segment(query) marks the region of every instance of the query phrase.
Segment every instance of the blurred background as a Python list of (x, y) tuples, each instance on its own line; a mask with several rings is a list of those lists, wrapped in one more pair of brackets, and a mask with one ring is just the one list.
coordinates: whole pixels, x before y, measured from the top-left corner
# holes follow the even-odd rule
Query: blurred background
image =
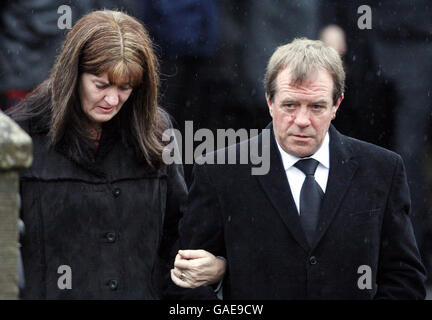
[[(263, 129), (270, 121), (264, 96), (263, 79), (267, 61), (277, 46), (290, 42), (296, 37), (320, 39), (333, 46), (342, 57), (347, 75), (345, 98), (333, 123), (343, 133), (398, 152), (404, 158), (412, 200), (412, 217), (416, 236), (427, 271), (432, 273), (432, 245), (431, 204), (432, 168), (430, 136), (432, 103), (431, 99), (432, 77), (432, 0), (418, 0), (347, 1), (339, 0), (93, 0), (58, 1), (50, 0), (8, 0), (0, 2), (0, 108), (4, 110), (14, 105), (48, 76), (63, 39), (68, 30), (59, 28), (58, 23), (64, 12), (58, 10), (62, 4), (71, 7), (72, 24), (84, 14), (95, 9), (120, 9), (140, 19), (149, 30), (161, 63), (162, 82), (160, 104), (172, 115), (174, 126), (184, 133), (184, 121), (193, 120), (194, 130), (201, 128)], [(185, 165), (186, 182), (190, 182), (191, 165)], [(370, 16), (365, 10), (362, 4), (370, 7)]]

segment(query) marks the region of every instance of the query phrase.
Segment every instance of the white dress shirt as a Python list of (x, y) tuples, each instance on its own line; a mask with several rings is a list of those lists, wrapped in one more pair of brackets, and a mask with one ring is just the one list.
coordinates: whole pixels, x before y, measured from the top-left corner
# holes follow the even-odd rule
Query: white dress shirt
[[(275, 137), (278, 148), (280, 152), (283, 164), (287, 177), (293, 198), (299, 214), (300, 214), (300, 192), (306, 176), (302, 171), (294, 166), (295, 163), (302, 158), (291, 155), (284, 151), (280, 146), (276, 138)], [(327, 132), (321, 146), (312, 156), (308, 157), (317, 160), (319, 164), (314, 175), (315, 179), (325, 194), (328, 177), (330, 165), (329, 152), (329, 144), (330, 138), (328, 132)]]

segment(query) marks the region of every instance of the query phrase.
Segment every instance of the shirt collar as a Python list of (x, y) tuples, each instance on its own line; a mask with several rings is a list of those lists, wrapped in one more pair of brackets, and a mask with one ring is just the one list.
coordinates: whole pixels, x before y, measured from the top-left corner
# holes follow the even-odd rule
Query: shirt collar
[[(329, 160), (329, 147), (330, 137), (328, 132), (327, 132), (323, 141), (320, 147), (313, 155), (307, 158), (312, 158), (318, 161), (322, 165), (329, 170), (330, 161)], [(292, 167), (300, 158), (293, 155), (289, 154), (282, 149), (275, 136), (276, 143), (280, 152), (283, 164), (285, 171)]]

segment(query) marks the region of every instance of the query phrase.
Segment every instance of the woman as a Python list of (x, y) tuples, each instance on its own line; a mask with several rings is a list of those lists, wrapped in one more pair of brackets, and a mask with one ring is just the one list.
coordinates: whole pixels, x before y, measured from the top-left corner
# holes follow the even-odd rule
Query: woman
[(37, 87), (10, 115), (33, 137), (34, 159), (32, 167), (21, 175), (22, 218), (26, 227), (26, 233), (22, 242), (23, 258), (26, 282), (22, 297), (34, 299), (160, 299), (164, 281), (168, 279), (170, 250), (177, 237), (177, 225), (181, 215), (181, 208), (187, 194), (181, 165), (165, 165), (162, 161), (162, 132), (169, 127), (168, 117), (158, 106), (158, 64), (147, 32), (137, 20), (123, 13), (114, 11), (96, 11), (81, 18), (69, 32), (49, 78)]

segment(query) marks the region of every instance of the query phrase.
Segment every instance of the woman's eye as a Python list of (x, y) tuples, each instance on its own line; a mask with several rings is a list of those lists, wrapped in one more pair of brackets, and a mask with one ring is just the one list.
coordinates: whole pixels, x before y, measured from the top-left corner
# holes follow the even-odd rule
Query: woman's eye
[(107, 86), (108, 85), (96, 84), (96, 87), (99, 89), (105, 89)]

